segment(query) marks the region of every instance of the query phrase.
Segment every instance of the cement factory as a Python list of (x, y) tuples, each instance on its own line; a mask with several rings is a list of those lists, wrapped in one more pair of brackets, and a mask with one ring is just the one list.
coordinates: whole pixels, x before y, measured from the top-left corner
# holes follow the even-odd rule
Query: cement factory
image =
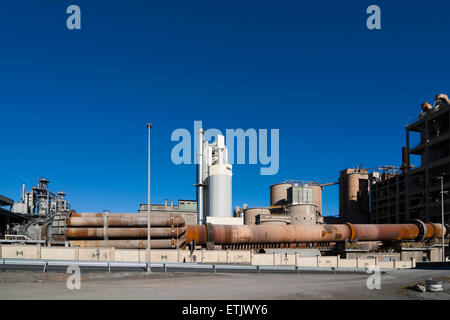
[[(205, 140), (202, 128), (198, 133), (199, 145), (196, 188), (198, 199), (173, 201), (151, 205), (151, 249), (201, 250), (248, 250), (255, 253), (275, 251), (317, 256), (338, 256), (344, 259), (373, 257), (383, 260), (443, 261), (448, 258), (450, 202), (447, 192), (450, 186), (450, 101), (446, 95), (438, 94), (433, 105), (424, 102), (418, 120), (406, 127), (406, 145), (402, 149), (401, 166), (384, 166), (377, 168), (349, 168), (341, 171), (338, 181), (322, 184), (313, 181), (287, 180), (270, 186), (270, 196), (267, 207), (232, 207), (232, 165), (228, 163), (228, 151), (221, 135), (212, 144)], [(0, 196), (0, 229), (2, 246), (22, 244), (56, 247), (143, 249), (147, 248), (147, 204), (141, 204), (137, 213), (85, 213), (72, 210), (64, 192), (51, 193), (48, 179), (41, 178), (29, 191), (23, 184), (21, 199), (16, 202), (5, 196)], [(339, 217), (326, 216), (322, 209), (322, 190), (329, 185), (339, 185)], [(410, 145), (410, 132), (421, 134), (418, 145)], [(411, 156), (420, 157), (420, 165), (412, 165)]]

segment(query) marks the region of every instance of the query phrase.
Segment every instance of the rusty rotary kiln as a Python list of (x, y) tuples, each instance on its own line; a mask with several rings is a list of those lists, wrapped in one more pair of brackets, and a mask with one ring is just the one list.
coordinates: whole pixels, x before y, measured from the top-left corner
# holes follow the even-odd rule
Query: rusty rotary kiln
[[(202, 225), (186, 225), (183, 218), (175, 214), (160, 214), (152, 213), (151, 220), (151, 247), (156, 249), (181, 248), (200, 246), (212, 249), (219, 247), (247, 249), (258, 248), (300, 248), (307, 244), (331, 243), (365, 241), (425, 241), (440, 237), (448, 231), (441, 224), (427, 223), (417, 220), (409, 224), (320, 224), (312, 225), (306, 224), (286, 225), (213, 225), (209, 223)], [(142, 214), (128, 213), (83, 213), (71, 212), (64, 223), (59, 227), (65, 231), (59, 238), (53, 233), (53, 241), (67, 241), (70, 246), (91, 247), (142, 248), (147, 248), (147, 216)]]
[[(81, 213), (73, 212), (67, 218), (64, 229), (64, 236), (53, 240), (68, 241), (70, 246), (91, 247), (95, 247), (110, 246), (118, 248), (146, 248), (147, 244), (147, 215), (131, 213)], [(185, 247), (186, 231), (185, 220), (178, 215), (170, 214), (163, 214), (151, 213), (151, 247), (160, 249)]]

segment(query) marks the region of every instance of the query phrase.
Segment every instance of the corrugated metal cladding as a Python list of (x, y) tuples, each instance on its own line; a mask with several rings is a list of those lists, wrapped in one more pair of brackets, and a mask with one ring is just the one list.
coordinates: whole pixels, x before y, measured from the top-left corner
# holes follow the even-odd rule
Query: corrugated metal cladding
[(294, 204), (292, 205), (301, 204), (312, 204), (314, 203), (313, 194), (313, 188), (305, 185), (301, 185), (303, 186), (294, 186), (290, 187), (287, 191), (287, 196), (288, 204)]

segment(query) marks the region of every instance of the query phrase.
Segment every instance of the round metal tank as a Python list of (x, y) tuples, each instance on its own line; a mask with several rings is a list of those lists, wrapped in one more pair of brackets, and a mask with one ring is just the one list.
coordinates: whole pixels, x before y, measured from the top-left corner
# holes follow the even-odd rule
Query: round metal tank
[(313, 192), (313, 203), (317, 208), (320, 216), (321, 214), (322, 216), (322, 187), (318, 185), (310, 185), (311, 188), (312, 186)]
[(310, 224), (315, 225), (317, 222), (317, 217), (318, 209), (316, 205), (312, 204), (297, 204), (299, 205), (294, 205), (288, 206), (288, 213), (291, 217), (291, 224), (295, 225), (296, 224)]
[(358, 209), (358, 201), (359, 185), (359, 181), (360, 175), (356, 173), (353, 173), (348, 175), (347, 182), (347, 197), (345, 200), (347, 204), (347, 213), (350, 215), (357, 215), (359, 210)]
[(208, 216), (215, 217), (232, 217), (232, 174), (231, 165), (227, 164), (216, 164), (209, 167), (209, 175), (206, 180), (208, 198), (207, 196), (208, 212)]
[(283, 205), (287, 203), (287, 189), (291, 187), (293, 185), (290, 183), (278, 183), (280, 184), (275, 184), (270, 186), (270, 205), (272, 206)]
[(260, 207), (262, 208), (248, 208), (244, 210), (244, 224), (247, 225), (255, 225), (256, 223), (256, 216), (260, 214), (270, 214), (270, 213), (269, 209)]

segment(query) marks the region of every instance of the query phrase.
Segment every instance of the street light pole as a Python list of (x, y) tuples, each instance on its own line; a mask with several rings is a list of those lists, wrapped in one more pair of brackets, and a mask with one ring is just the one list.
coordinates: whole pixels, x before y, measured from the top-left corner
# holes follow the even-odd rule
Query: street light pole
[(151, 212), (150, 195), (150, 133), (152, 126), (149, 122), (147, 125), (148, 131), (148, 191), (147, 212), (147, 272), (151, 274), (151, 217), (150, 210)]
[[(443, 182), (444, 178), (443, 174), (440, 178), (441, 180), (441, 204), (442, 212), (441, 210), (442, 218), (442, 231), (444, 228), (444, 191), (443, 187), (444, 183)], [(442, 238), (442, 262), (445, 262), (445, 246), (444, 233), (443, 231), (441, 236)]]

